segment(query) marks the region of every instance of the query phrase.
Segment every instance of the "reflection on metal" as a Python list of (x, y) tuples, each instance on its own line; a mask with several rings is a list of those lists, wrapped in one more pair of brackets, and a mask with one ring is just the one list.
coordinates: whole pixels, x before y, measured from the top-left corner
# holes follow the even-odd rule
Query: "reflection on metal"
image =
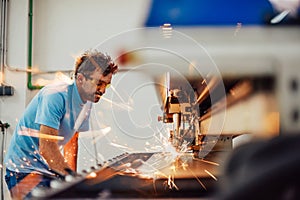
[(200, 121), (204, 120), (216, 113), (220, 110), (224, 108), (224, 107), (228, 107), (241, 100), (250, 95), (253, 90), (253, 86), (252, 86), (250, 81), (248, 80), (243, 80), (230, 89), (229, 88), (229, 93), (214, 105), (213, 105), (215, 109), (211, 112), (212, 109), (208, 109), (205, 115), (204, 115), (200, 117)]
[[(210, 195), (214, 190), (220, 178), (223, 165), (227, 156), (232, 150), (234, 137), (248, 132), (234, 130), (224, 135), (210, 135), (203, 131), (211, 118), (218, 115), (218, 109), (214, 112), (210, 112), (212, 106), (221, 109), (225, 107), (230, 114), (236, 105), (243, 104), (258, 94), (267, 94), (272, 93), (273, 86), (266, 87), (266, 82), (274, 86), (274, 82), (267, 78), (247, 77), (224, 78), (226, 90), (226, 95), (218, 97), (219, 101), (213, 105), (209, 100), (210, 95), (218, 89), (218, 83), (217, 79), (212, 79), (211, 85), (204, 87), (204, 79), (198, 80), (188, 79), (189, 83), (194, 90), (189, 91), (182, 81), (177, 79), (177, 77), (170, 77), (170, 86), (167, 87), (169, 91), (164, 105), (162, 105), (162, 111), (169, 119), (161, 117), (163, 123), (167, 123), (173, 127), (169, 131), (169, 137), (167, 143), (161, 142), (164, 151), (160, 151), (141, 153), (134, 152), (133, 149), (125, 144), (114, 142), (109, 144), (122, 150), (131, 151), (132, 153), (126, 153), (104, 162), (85, 170), (83, 174), (60, 181), (58, 186), (46, 189), (39, 188), (35, 189), (32, 193), (35, 199), (80, 198), (99, 198), (104, 196), (108, 198), (168, 198), (172, 197), (197, 198)], [(273, 109), (268, 124), (273, 121), (276, 114), (276, 109)], [(210, 87), (209, 95), (201, 95), (203, 99), (199, 98), (200, 94), (209, 87)], [(234, 116), (238, 119), (245, 113), (240, 113)], [(162, 88), (166, 91), (166, 87), (158, 86)], [(204, 110), (202, 115), (199, 109)], [(230, 123), (235, 124), (234, 119)], [(210, 149), (205, 147), (213, 147)]]
[(58, 187), (53, 187), (48, 189), (42, 188), (37, 188), (31, 192), (35, 199), (49, 199), (72, 198), (99, 198), (105, 191), (106, 197), (113, 198), (127, 197), (132, 198), (143, 198), (190, 197), (201, 197), (213, 192), (219, 171), (218, 166), (210, 163), (219, 162), (220, 156), (216, 153), (210, 157), (211, 161), (205, 162), (195, 159), (192, 154), (185, 153), (178, 156), (173, 159), (173, 156), (168, 153), (162, 152), (154, 153), (134, 153), (130, 154), (126, 153), (116, 157), (109, 161), (94, 167), (79, 176), (74, 177), (68, 181), (64, 180), (60, 182)]
[(203, 80), (202, 83), (205, 84), (206, 84), (206, 86), (199, 95), (199, 96), (196, 102), (197, 104), (201, 104), (205, 99), (209, 97), (209, 92), (212, 92), (213, 90), (218, 84), (220, 80), (218, 78), (214, 77), (212, 78), (211, 79), (207, 81)]

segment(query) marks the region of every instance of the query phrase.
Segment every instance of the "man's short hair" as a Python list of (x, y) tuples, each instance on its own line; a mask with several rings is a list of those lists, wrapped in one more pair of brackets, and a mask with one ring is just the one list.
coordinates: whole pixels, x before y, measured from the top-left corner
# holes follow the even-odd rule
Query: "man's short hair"
[(74, 74), (76, 79), (78, 73), (82, 73), (86, 76), (90, 76), (97, 68), (100, 68), (102, 72), (103, 76), (105, 76), (111, 73), (115, 74), (118, 68), (118, 67), (113, 61), (109, 55), (100, 52), (96, 50), (89, 50), (84, 52), (81, 56), (76, 59), (75, 66), (75, 72)]

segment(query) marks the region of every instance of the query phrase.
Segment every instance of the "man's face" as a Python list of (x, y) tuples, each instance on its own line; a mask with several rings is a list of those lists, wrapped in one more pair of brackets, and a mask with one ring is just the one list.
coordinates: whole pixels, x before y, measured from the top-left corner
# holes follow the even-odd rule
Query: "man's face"
[(96, 103), (100, 100), (101, 96), (105, 93), (106, 89), (110, 85), (112, 77), (112, 73), (111, 73), (104, 77), (101, 72), (101, 70), (95, 70), (93, 74), (88, 77), (86, 76), (85, 75), (82, 79), (81, 87), (82, 85), (82, 90), (79, 90), (80, 94), (81, 97), (84, 102), (88, 100), (89, 101)]

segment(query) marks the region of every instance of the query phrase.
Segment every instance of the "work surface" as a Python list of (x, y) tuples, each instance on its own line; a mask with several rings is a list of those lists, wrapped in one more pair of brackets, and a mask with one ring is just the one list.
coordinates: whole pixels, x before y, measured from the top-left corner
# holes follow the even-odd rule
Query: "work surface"
[(102, 164), (87, 170), (85, 174), (75, 177), (68, 177), (63, 181), (54, 181), (51, 185), (52, 189), (42, 190), (37, 190), (33, 192), (35, 199), (82, 198), (173, 198), (192, 198), (207, 197), (213, 192), (218, 179), (220, 168), (219, 157), (212, 153), (204, 159), (194, 158), (193, 153), (187, 153), (174, 156), (170, 153), (140, 153), (124, 154), (117, 157)]

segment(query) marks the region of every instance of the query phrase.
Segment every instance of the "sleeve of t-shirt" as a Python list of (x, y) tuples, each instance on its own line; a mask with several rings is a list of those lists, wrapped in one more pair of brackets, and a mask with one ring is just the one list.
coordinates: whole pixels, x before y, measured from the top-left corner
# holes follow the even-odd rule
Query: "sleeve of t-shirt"
[(49, 92), (44, 91), (39, 97), (38, 99), (37, 112), (35, 120), (35, 123), (48, 126), (53, 128), (58, 130), (60, 125), (60, 121), (63, 117), (65, 112), (65, 102), (63, 97), (61, 93), (57, 92)]

